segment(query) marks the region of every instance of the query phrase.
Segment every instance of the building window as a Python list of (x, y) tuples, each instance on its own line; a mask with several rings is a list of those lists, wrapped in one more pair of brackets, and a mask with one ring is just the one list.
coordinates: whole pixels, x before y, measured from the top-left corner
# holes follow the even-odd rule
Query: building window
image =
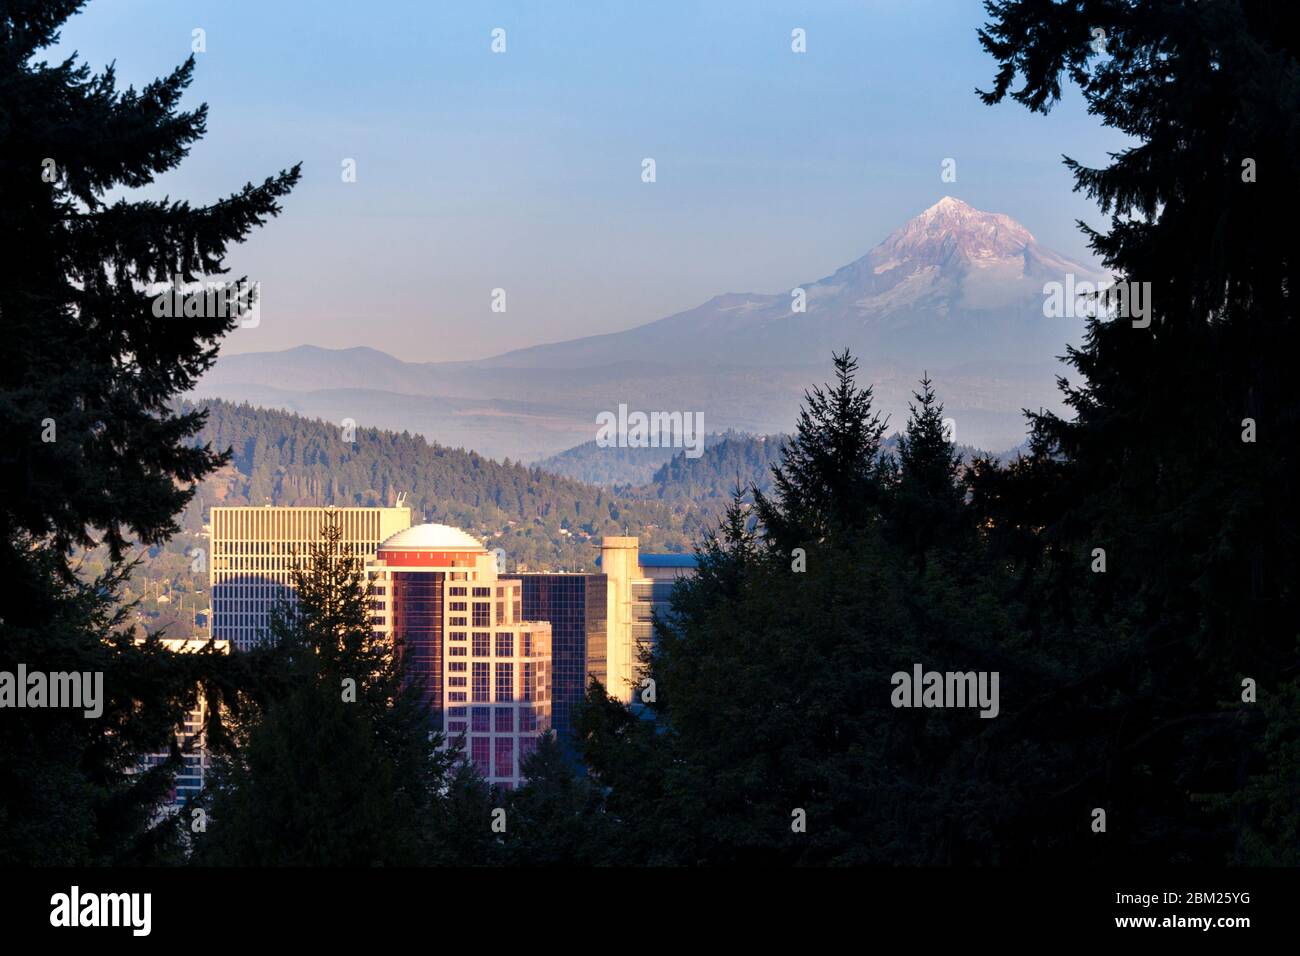
[(472, 649), (474, 657), (487, 657), (490, 653), (490, 634), (487, 632), (479, 632), (477, 631), (473, 633), (473, 644)]
[(462, 673), (467, 672), (467, 663), (463, 661), (455, 661), (453, 662), (449, 662), (448, 668), (450, 673)]
[(473, 610), (472, 614), (474, 627), (489, 627), (491, 623), (490, 604), (483, 602), (476, 602), (473, 606)]
[(496, 702), (507, 702), (513, 700), (513, 665), (509, 663), (496, 663)]
[(449, 639), (453, 641), (465, 641), (467, 636), (465, 631), (457, 631), (455, 632), (449, 632)]
[(487, 587), (473, 587), (473, 597), (477, 598), (482, 597), (491, 597), (491, 589)]
[(462, 587), (451, 587), (449, 591), (450, 596), (466, 596), (466, 588)]
[(485, 776), (490, 773), (490, 738), (485, 736), (473, 736), (471, 740), (471, 760)]
[(453, 617), (449, 619), (449, 626), (454, 627), (464, 627), (468, 626), (466, 617)]
[(491, 708), (485, 707), (474, 707), (472, 710), (473, 731), (476, 733), (488, 733), (491, 728)]
[(495, 737), (495, 758), (493, 772), (496, 777), (514, 777), (513, 761), (514, 753), (514, 737)]
[(520, 732), (529, 733), (537, 731), (537, 715), (534, 707), (524, 707), (519, 710), (520, 716)]
[(513, 635), (509, 632), (498, 632), (496, 635), (495, 650), (496, 657), (509, 657), (513, 656)]
[(472, 691), (474, 702), (489, 702), (489, 670), (490, 664), (474, 662), (472, 671), (473, 683)]
[(495, 726), (494, 728), (497, 733), (514, 733), (514, 707), (499, 707), (495, 709)]
[(449, 687), (462, 688), (467, 686), (467, 677), (453, 677), (455, 676), (449, 678)]
[(461, 601), (456, 602), (450, 602), (449, 606), (449, 610), (453, 612), (466, 612), (468, 609), (467, 602)]
[(530, 755), (536, 752), (538, 737), (525, 737), (520, 739), (520, 751), (519, 755), (521, 772), (526, 758)]
[(467, 648), (463, 646), (453, 646), (448, 649), (449, 656), (458, 656), (462, 657), (467, 656)]

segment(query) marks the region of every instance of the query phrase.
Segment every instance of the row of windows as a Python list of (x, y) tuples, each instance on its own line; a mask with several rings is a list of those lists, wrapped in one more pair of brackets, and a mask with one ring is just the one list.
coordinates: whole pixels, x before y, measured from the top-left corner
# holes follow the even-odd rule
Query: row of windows
[[(492, 633), (484, 631), (472, 631), (471, 654), (475, 657), (487, 657), (493, 654)], [(495, 632), (495, 657), (514, 657), (514, 632)], [(455, 646), (467, 640), (467, 632), (461, 631), (448, 632), (448, 640), (453, 643), (449, 652), (454, 656), (465, 656), (465, 648)], [(532, 632), (522, 632), (521, 637), (520, 649), (522, 656), (532, 656), (534, 644)]]
[[(494, 737), (474, 736), (469, 739), (470, 759), (486, 776), (514, 779), (515, 775), (515, 737)], [(536, 750), (536, 737), (519, 739), (519, 756), (520, 762)]]
[[(470, 687), (473, 701), (477, 703), (504, 702), (516, 700), (515, 664), (507, 662), (496, 662), (494, 673), (490, 662), (476, 662), (472, 664)], [(546, 699), (545, 669), (540, 662), (526, 662), (521, 665), (521, 676), (517, 699), (525, 701), (542, 701)], [(448, 677), (449, 687), (461, 688), (466, 686), (465, 677)], [(464, 697), (453, 697), (453, 701), (463, 701)], [(489, 692), (495, 690), (495, 697), (490, 697)], [(457, 668), (457, 673), (463, 673), (463, 668)], [(495, 672), (495, 681), (491, 680)]]
[(447, 728), (449, 736), (454, 737), (469, 730), (475, 733), (516, 733), (516, 714), (518, 714), (518, 732), (535, 732), (538, 725), (538, 713), (531, 707), (520, 708), (512, 707), (470, 707), (471, 714), (468, 723), (464, 718), (464, 708), (452, 708), (460, 713), (461, 720), (448, 720)]

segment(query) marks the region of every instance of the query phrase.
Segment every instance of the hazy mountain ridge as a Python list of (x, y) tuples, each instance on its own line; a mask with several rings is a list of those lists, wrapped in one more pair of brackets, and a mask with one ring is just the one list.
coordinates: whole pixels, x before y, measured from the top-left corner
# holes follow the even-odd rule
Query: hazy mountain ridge
[(1058, 357), (1081, 335), (1081, 320), (1043, 317), (1043, 285), (1069, 274), (1096, 280), (1100, 273), (1042, 247), (1028, 230), (1008, 216), (980, 211), (947, 196), (887, 236), (866, 254), (822, 278), (802, 285), (807, 311), (793, 312), (791, 292), (721, 294), (695, 308), (627, 331), (526, 348), (475, 362), (406, 362), (372, 348), (330, 350), (307, 346), (278, 352), (225, 355), (203, 379), (192, 397), (220, 397), (287, 409), (336, 422), (349, 417), (358, 424), (420, 433), (444, 445), (474, 449), (486, 456), (538, 462), (595, 439), (597, 415), (626, 403), (631, 409), (701, 411), (706, 432), (780, 433), (791, 428), (805, 387), (828, 377), (831, 352), (849, 346), (860, 360), (860, 380), (873, 384), (878, 407), (900, 428), (917, 379), (927, 370), (957, 427), (957, 440), (991, 448), (1013, 447), (1025, 438), (1024, 408), (1060, 408)]
[(697, 529), (689, 524), (682, 511), (513, 463), (497, 462), (473, 452), (429, 443), (423, 437), (372, 428), (358, 428), (353, 442), (344, 441), (339, 429), (331, 423), (279, 411), (220, 401), (204, 402), (209, 418), (197, 440), (232, 452), (232, 465), (200, 486), (200, 508), (212, 505), (392, 505), (399, 492), (406, 492), (416, 520), (437, 521), (462, 527), (527, 565), (575, 569), (591, 565), (602, 534), (640, 533), (651, 550), (691, 550)]

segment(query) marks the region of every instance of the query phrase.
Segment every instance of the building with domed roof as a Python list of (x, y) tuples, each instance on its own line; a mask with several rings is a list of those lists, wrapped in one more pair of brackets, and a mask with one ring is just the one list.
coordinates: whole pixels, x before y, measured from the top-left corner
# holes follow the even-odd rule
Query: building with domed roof
[(537, 738), (551, 728), (551, 624), (521, 619), (521, 583), (498, 576), (498, 557), (465, 531), (443, 524), (420, 524), (401, 531), (384, 540), (367, 566), (372, 602), (372, 626), (393, 645), (405, 660), (408, 676), (422, 685), (437, 725), (445, 734), (448, 747), (459, 749), (491, 784), (512, 789), (522, 781), (522, 761), (536, 748)]

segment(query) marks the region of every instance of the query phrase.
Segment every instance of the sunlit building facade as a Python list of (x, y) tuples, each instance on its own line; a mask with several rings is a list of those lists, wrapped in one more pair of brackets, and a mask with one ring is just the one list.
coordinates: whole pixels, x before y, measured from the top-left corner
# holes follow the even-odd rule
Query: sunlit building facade
[(307, 564), (311, 546), (319, 544), (326, 521), (337, 521), (343, 533), (341, 548), (364, 562), (374, 557), (381, 542), (412, 525), (409, 507), (265, 507), (213, 507), (210, 512), (211, 550), (209, 565), (211, 605), (209, 632), (212, 637), (228, 641), (236, 650), (247, 650), (263, 639), (269, 626), (271, 610), (280, 599), (292, 600), (292, 576), (294, 568)]
[(522, 762), (552, 725), (552, 630), (549, 622), (528, 620), (523, 612), (523, 586), (520, 581), (499, 577), (496, 557), (465, 531), (440, 524), (422, 524), (402, 531), (384, 541), (367, 567), (372, 605), (372, 626), (404, 657), (408, 677), (422, 685), (436, 722), (446, 735), (447, 743), (472, 762), (488, 782), (509, 790), (522, 782)]
[(521, 582), (522, 614), (526, 620), (545, 621), (551, 625), (552, 643), (552, 723), (558, 737), (567, 737), (571, 734), (574, 711), (585, 694), (588, 677), (594, 667), (603, 672), (604, 666), (607, 620), (607, 584), (605, 575), (584, 573), (536, 573), (520, 572), (502, 576)]
[(694, 575), (697, 563), (694, 555), (641, 553), (638, 538), (633, 536), (608, 536), (603, 538), (598, 565), (607, 582), (607, 633), (603, 660), (589, 651), (588, 671), (602, 682), (611, 696), (628, 703), (638, 704), (644, 691), (642, 655), (654, 646), (655, 637), (653, 621), (656, 613), (663, 617), (671, 612), (670, 600), (672, 589), (678, 579)]

